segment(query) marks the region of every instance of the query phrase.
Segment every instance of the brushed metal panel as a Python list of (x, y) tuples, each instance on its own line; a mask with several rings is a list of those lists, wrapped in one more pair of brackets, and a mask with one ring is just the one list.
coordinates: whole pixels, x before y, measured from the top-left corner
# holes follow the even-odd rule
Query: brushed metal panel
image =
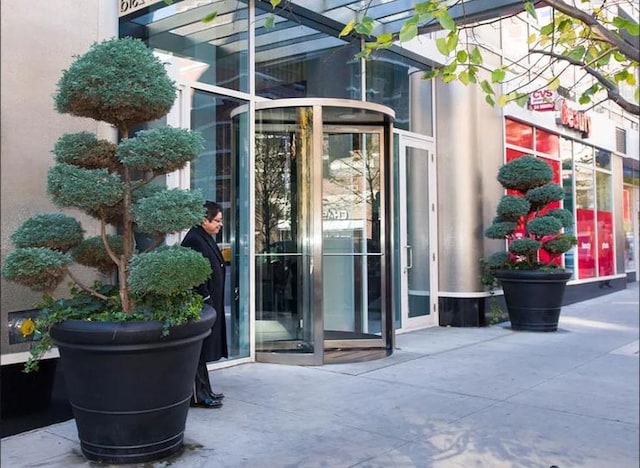
[[(456, 83), (445, 84), (439, 81), (436, 85), (436, 145), (438, 184), (438, 239), (439, 261), (439, 290), (444, 292), (475, 292), (483, 290), (480, 280), (480, 258), (484, 255), (485, 247), (484, 230), (493, 217), (496, 204), (502, 192), (494, 176), (503, 161), (503, 125), (502, 112), (489, 106), (484, 100), (482, 93), (472, 86), (466, 87)], [(489, 250), (498, 247), (494, 243)]]

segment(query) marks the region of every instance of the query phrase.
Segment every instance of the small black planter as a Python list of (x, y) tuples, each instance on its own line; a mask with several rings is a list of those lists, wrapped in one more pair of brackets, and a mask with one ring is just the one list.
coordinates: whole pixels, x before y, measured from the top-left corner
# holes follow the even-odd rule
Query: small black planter
[(53, 326), (50, 334), (59, 349), (70, 401), (75, 419), (83, 453), (88, 460), (115, 464), (140, 463), (161, 459), (178, 452), (182, 447), (187, 414), (199, 355), (203, 339), (207, 337), (216, 318), (216, 311), (206, 304), (200, 320), (171, 328), (168, 336), (162, 336), (162, 324), (158, 322), (130, 322), (118, 323), (69, 320)]
[(551, 332), (557, 330), (560, 312), (567, 282), (573, 273), (566, 270), (540, 271), (512, 270), (499, 270), (495, 274), (503, 289), (512, 329), (526, 331)]

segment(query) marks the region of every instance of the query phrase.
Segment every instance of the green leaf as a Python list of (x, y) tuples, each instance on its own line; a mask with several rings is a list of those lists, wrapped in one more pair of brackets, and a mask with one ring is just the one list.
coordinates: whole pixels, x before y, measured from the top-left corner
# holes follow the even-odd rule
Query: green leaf
[(449, 53), (447, 42), (445, 38), (437, 38), (436, 41), (436, 47), (441, 54), (447, 56)]
[(496, 105), (495, 101), (492, 96), (488, 95), (485, 96), (485, 101), (490, 105), (493, 107)]
[(463, 63), (467, 61), (468, 57), (468, 53), (464, 50), (461, 50), (457, 52), (456, 59), (458, 62)]
[(338, 37), (341, 37), (346, 36), (351, 33), (351, 32), (354, 28), (355, 24), (355, 19), (352, 19), (345, 25), (341, 32), (340, 32)]
[(550, 90), (554, 91), (558, 89), (560, 85), (560, 79), (559, 81), (558, 77), (554, 77), (548, 82), (547, 86)]
[(459, 74), (458, 79), (464, 86), (468, 85), (470, 81), (468, 71), (465, 70)]
[(585, 48), (583, 45), (570, 49), (567, 55), (571, 58), (577, 60), (581, 60), (583, 57), (585, 53)]
[(524, 3), (524, 6), (526, 11), (529, 15), (535, 19), (537, 19), (535, 8), (532, 2), (528, 1)]
[(427, 80), (432, 79), (439, 75), (440, 71), (439, 69), (431, 69), (423, 74), (422, 79)]
[(203, 17), (201, 21), (204, 23), (209, 23), (214, 21), (218, 15), (218, 12), (216, 11), (213, 12), (208, 14)]
[(447, 46), (450, 51), (454, 51), (456, 48), (458, 44), (459, 38), (458, 34), (453, 32), (448, 33)]
[(483, 61), (481, 53), (478, 47), (474, 47), (474, 48), (471, 53), (470, 58), (471, 63), (476, 64), (474, 65), (479, 65), (483, 63)]
[(548, 36), (552, 34), (554, 30), (554, 25), (553, 23), (549, 23), (541, 28), (540, 30), (540, 34), (546, 36)]
[(275, 9), (281, 2), (281, 0), (270, 0), (271, 7)]
[(445, 66), (442, 70), (444, 74), (450, 74), (455, 73), (458, 63), (455, 61), (453, 61)]
[(357, 33), (367, 36), (371, 36), (374, 28), (374, 19), (368, 16), (364, 16), (360, 22), (355, 25), (355, 29)]
[(480, 84), (482, 90), (487, 94), (495, 94), (494, 90), (493, 89), (487, 80), (482, 80)]
[(272, 14), (271, 14), (266, 18), (264, 26), (265, 30), (269, 30), (273, 28), (275, 23), (275, 16)]
[(591, 102), (591, 98), (587, 95), (586, 94), (582, 94), (579, 98), (578, 102), (580, 103), (578, 104), (587, 104)]
[(517, 93), (516, 96), (516, 102), (520, 107), (524, 107), (527, 104), (528, 100), (528, 94), (524, 93)]
[(492, 71), (492, 75), (491, 79), (493, 83), (502, 83), (504, 80), (506, 76), (506, 72), (504, 69), (500, 68)]
[(445, 83), (449, 83), (455, 80), (456, 80), (457, 76), (456, 74), (447, 74), (443, 73), (442, 78), (443, 82)]
[[(406, 22), (402, 27), (399, 34), (399, 38), (400, 42), (406, 42), (411, 40), (417, 36), (418, 29), (415, 23)], [(448, 52), (443, 54), (448, 56)]]
[(444, 30), (455, 31), (456, 29), (456, 25), (453, 19), (447, 10), (445, 10), (438, 16), (438, 20), (440, 24), (443, 28)]

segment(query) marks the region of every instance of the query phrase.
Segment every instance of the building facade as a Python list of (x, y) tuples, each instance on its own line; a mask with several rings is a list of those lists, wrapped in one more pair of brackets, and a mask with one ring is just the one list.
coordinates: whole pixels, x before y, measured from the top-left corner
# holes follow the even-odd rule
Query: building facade
[[(548, 160), (565, 192), (564, 207), (574, 212), (577, 247), (563, 257), (564, 266), (574, 271), (565, 300), (571, 302), (625, 287), (628, 281), (638, 281), (638, 119), (612, 110), (584, 111), (567, 96), (555, 96), (553, 109), (542, 111), (532, 95), (529, 107), (491, 108), (476, 88), (423, 80), (421, 75), (440, 60), (430, 34), (406, 45), (376, 52), (368, 61), (356, 57), (363, 45), (359, 39), (338, 37), (353, 13), (348, 4), (313, 10), (304, 2), (290, 2), (289, 9), (273, 11), (269, 1), (102, 1), (80, 6), (75, 2), (57, 2), (55, 15), (44, 6), (35, 15), (3, 0), (2, 33), (2, 256), (11, 248), (9, 235), (29, 214), (54, 210), (44, 192), (50, 150), (63, 132), (89, 130), (114, 139), (111, 128), (54, 113), (52, 95), (61, 71), (93, 42), (117, 35), (137, 37), (146, 42), (164, 62), (180, 91), (174, 107), (162, 123), (201, 131), (207, 149), (187, 169), (167, 175), (166, 185), (197, 190), (224, 207), (225, 228), (219, 240), (229, 263), (226, 315), (231, 356), (223, 365), (253, 360), (301, 364), (318, 364), (384, 356), (392, 352), (395, 333), (432, 326), (481, 326), (487, 324), (487, 292), (481, 284), (480, 258), (498, 247), (483, 236), (502, 192), (494, 176), (502, 163), (525, 153)], [(20, 340), (19, 321), (30, 313), (38, 298), (22, 287), (2, 282), (2, 364), (24, 361), (29, 344)], [(496, 61), (507, 60), (513, 37), (529, 26), (525, 19), (513, 18), (485, 31), (483, 45)], [(25, 20), (34, 22), (41, 34), (24, 39)], [(89, 232), (98, 229), (88, 219), (82, 226)], [(178, 243), (180, 233), (167, 240)]]

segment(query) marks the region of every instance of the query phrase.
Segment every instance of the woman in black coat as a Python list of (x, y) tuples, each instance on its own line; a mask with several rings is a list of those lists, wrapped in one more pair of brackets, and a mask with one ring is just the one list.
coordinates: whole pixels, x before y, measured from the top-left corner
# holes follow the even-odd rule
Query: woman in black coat
[(221, 206), (215, 202), (207, 201), (204, 205), (207, 211), (206, 216), (200, 226), (195, 226), (189, 230), (180, 245), (191, 248), (199, 252), (209, 260), (212, 270), (212, 274), (204, 283), (197, 287), (196, 291), (204, 297), (206, 302), (216, 310), (217, 317), (212, 327), (212, 332), (203, 342), (194, 385), (194, 391), (191, 402), (191, 406), (211, 408), (218, 408), (222, 406), (223, 394), (213, 392), (210, 382), (206, 362), (215, 361), (228, 356), (224, 302), (225, 272), (225, 261), (217, 244), (215, 238), (223, 226)]

